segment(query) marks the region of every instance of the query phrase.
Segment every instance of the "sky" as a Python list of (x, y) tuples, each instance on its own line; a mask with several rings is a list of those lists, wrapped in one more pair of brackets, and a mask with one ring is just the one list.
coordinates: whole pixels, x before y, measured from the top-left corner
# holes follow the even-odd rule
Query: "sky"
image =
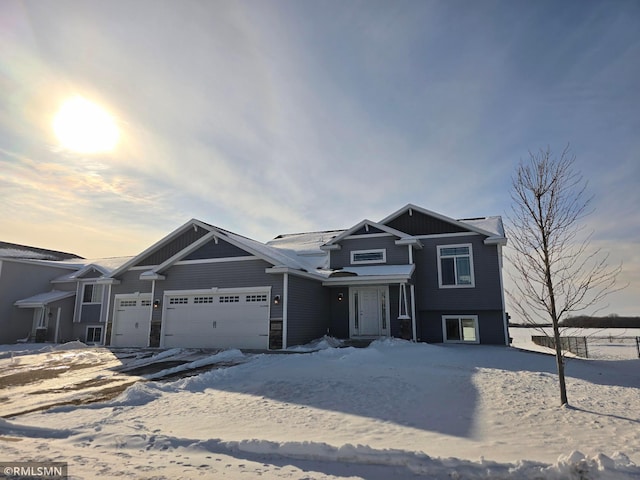
[[(610, 264), (624, 263), (620, 283), (630, 285), (613, 297), (608, 313), (640, 315), (640, 211), (640, 4), (636, 1), (525, 1), (490, 0), (352, 1), (346, 0), (127, 1), (59, 0), (55, 2), (5, 0), (0, 5), (0, 240), (70, 252), (89, 258), (137, 254), (193, 217), (263, 242), (283, 233), (348, 228), (365, 218), (378, 221), (410, 202), (453, 218), (509, 214), (511, 179), (519, 162), (543, 147), (558, 153), (568, 144), (594, 198), (584, 227), (594, 232), (592, 243), (610, 255)], [(121, 135), (114, 151), (84, 155), (61, 147), (52, 129), (53, 118), (64, 101), (78, 95), (97, 103), (114, 117)]]

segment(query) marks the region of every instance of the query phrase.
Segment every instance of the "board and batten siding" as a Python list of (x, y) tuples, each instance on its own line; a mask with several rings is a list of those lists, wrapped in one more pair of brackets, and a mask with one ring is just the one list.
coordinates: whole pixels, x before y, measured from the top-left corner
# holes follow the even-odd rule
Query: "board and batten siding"
[(329, 253), (331, 257), (330, 268), (337, 268), (351, 266), (351, 252), (361, 250), (386, 249), (386, 265), (405, 265), (409, 263), (408, 246), (399, 246), (395, 244), (397, 237), (389, 235), (390, 236), (373, 237), (369, 237), (354, 239), (345, 239), (340, 242), (341, 250), (333, 250)]
[(222, 258), (250, 256), (251, 254), (242, 249), (219, 238), (218, 241), (212, 240), (185, 257), (183, 260), (218, 259)]
[(289, 274), (288, 285), (287, 336), (287, 346), (302, 345), (327, 334), (330, 324), (330, 310), (329, 298), (330, 290), (326, 288), (318, 281)]

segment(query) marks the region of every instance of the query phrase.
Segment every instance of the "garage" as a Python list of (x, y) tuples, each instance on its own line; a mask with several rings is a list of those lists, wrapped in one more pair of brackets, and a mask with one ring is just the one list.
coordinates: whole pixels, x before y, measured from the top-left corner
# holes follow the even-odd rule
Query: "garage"
[(149, 344), (150, 328), (151, 304), (151, 297), (143, 295), (116, 295), (115, 300), (114, 318), (112, 328), (111, 345), (115, 347), (147, 347)]
[(192, 292), (165, 292), (161, 343), (162, 347), (267, 349), (269, 337), (269, 310), (270, 288), (260, 289), (223, 289)]

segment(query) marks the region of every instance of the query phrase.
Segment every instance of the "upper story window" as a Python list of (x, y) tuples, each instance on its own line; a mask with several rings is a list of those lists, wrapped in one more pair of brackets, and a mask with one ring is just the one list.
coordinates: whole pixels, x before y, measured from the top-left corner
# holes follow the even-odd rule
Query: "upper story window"
[(93, 284), (85, 284), (83, 292), (82, 303), (101, 303), (102, 301), (103, 285)]
[(470, 243), (461, 245), (437, 246), (438, 258), (438, 270), (439, 286), (442, 288), (467, 287), (474, 287), (475, 282), (474, 277), (472, 251), (472, 247)]
[(351, 259), (350, 257), (351, 264), (367, 264), (386, 263), (386, 249), (374, 249), (370, 250), (361, 250), (351, 251), (350, 253)]

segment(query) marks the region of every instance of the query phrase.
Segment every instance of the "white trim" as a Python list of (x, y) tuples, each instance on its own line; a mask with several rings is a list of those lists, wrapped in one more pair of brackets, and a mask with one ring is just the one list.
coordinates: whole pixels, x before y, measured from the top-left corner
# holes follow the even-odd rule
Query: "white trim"
[(411, 303), (412, 321), (412, 331), (413, 341), (417, 343), (417, 328), (416, 323), (417, 321), (416, 316), (415, 293), (415, 284), (410, 284)]
[[(470, 344), (480, 344), (480, 335), (479, 328), (478, 315), (461, 315), (442, 315), (443, 341), (443, 343)], [(448, 340), (446, 333), (446, 319), (458, 319), (460, 328), (461, 328), (460, 321), (463, 319), (471, 319), (474, 321), (475, 335), (475, 341), (455, 340)], [(462, 330), (460, 330), (461, 335), (463, 336)]]
[[(349, 338), (356, 338), (389, 337), (391, 333), (390, 298), (388, 285), (378, 285), (367, 286), (353, 286), (349, 288)], [(378, 294), (378, 318), (379, 322), (378, 329), (379, 334), (369, 335), (361, 335), (355, 332), (355, 319), (357, 314), (355, 302), (355, 294), (363, 290), (376, 290)], [(381, 298), (381, 294), (384, 294), (384, 320), (387, 328), (383, 328), (383, 315)]]
[(265, 273), (270, 274), (285, 274), (285, 273), (296, 276), (313, 280), (318, 281), (325, 280), (327, 277), (323, 275), (300, 270), (294, 268), (282, 266), (276, 267), (269, 267), (265, 269)]
[(413, 249), (412, 245), (408, 245), (408, 254), (409, 264), (414, 264), (413, 253)]
[[(100, 325), (87, 325), (85, 329), (85, 331), (84, 342), (88, 344), (89, 345), (102, 345), (104, 344), (104, 340), (105, 332), (104, 324)], [(100, 340), (101, 341), (88, 343), (87, 340), (88, 330), (91, 328), (97, 328), (101, 329)]]
[(189, 265), (200, 264), (221, 263), (241, 261), (260, 260), (257, 256), (252, 255), (250, 256), (226, 257), (218, 258), (201, 259), (193, 260), (182, 260), (178, 261), (173, 265)]
[[(386, 248), (380, 249), (374, 249), (354, 250), (350, 251), (350, 265), (373, 264), (379, 264), (386, 263)], [(365, 260), (355, 260), (355, 255), (360, 254), (377, 254), (379, 253), (383, 254), (381, 259)]]
[(288, 273), (284, 273), (283, 278), (283, 290), (282, 303), (283, 301), (282, 310), (282, 349), (287, 349), (288, 319)]
[(503, 324), (505, 339), (505, 345), (508, 346), (510, 345), (509, 339), (508, 322), (506, 312), (506, 307), (504, 291), (503, 276), (503, 259), (502, 244), (497, 244), (498, 254), (499, 280), (501, 297)]
[(54, 337), (54, 343), (59, 343), (59, 331), (60, 325), (61, 311), (61, 307), (57, 307), (56, 322)]
[[(475, 276), (473, 256), (473, 245), (469, 242), (464, 244), (456, 244), (440, 245), (436, 246), (437, 258), (438, 281), (438, 285), (440, 289), (461, 288), (475, 288)], [(468, 246), (469, 250), (469, 257), (470, 269), (471, 283), (465, 284), (443, 285), (442, 281), (441, 250), (445, 248), (463, 248)], [(454, 260), (456, 280), (457, 282), (457, 266)], [(444, 258), (458, 258), (454, 257), (448, 256)]]
[(143, 270), (153, 270), (159, 266), (160, 265), (146, 265), (142, 266), (135, 266), (128, 269), (128, 271)]
[[(333, 248), (333, 245), (335, 245), (359, 230), (366, 225), (367, 225), (382, 231), (381, 233), (386, 232), (399, 238), (403, 238), (407, 236), (407, 234), (399, 231), (381, 223), (377, 223), (367, 219), (365, 219), (351, 228), (344, 231), (339, 235), (335, 237), (325, 244), (320, 247), (322, 250)], [(355, 238), (363, 238), (359, 235), (356, 235)]]

